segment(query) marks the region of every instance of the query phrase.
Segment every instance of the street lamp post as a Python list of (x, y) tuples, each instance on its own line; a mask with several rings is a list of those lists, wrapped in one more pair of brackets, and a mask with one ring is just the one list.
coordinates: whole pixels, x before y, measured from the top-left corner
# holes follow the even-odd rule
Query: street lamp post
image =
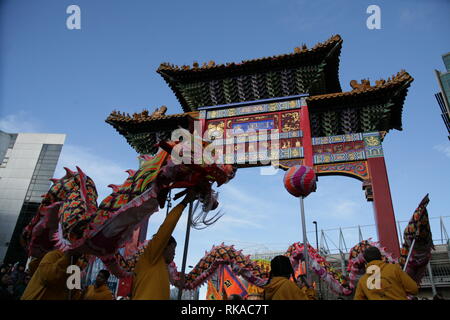
[(315, 224), (315, 228), (316, 242), (316, 248), (319, 253), (318, 235), (317, 221), (313, 221), (313, 224)]

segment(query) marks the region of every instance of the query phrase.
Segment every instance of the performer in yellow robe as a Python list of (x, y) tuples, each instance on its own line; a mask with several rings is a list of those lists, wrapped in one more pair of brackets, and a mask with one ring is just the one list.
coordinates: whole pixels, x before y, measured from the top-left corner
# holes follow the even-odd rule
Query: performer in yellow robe
[(173, 260), (175, 255), (176, 241), (171, 235), (184, 209), (191, 200), (195, 199), (195, 193), (190, 189), (188, 193), (185, 197), (178, 205), (174, 207), (166, 217), (163, 223), (146, 248), (136, 264), (135, 273), (133, 280), (132, 300), (170, 300), (170, 286), (168, 266)]
[[(367, 262), (366, 270), (371, 266), (375, 266), (379, 271), (379, 288), (376, 287), (375, 281), (370, 281), (374, 286), (373, 288), (369, 288), (368, 284), (369, 276), (368, 272), (359, 279), (354, 299), (355, 300), (408, 300), (407, 295), (414, 295), (418, 293), (418, 287), (416, 282), (405, 272), (401, 268), (398, 264), (391, 264), (383, 262), (379, 249), (375, 247), (368, 247), (364, 253), (364, 257)], [(374, 279), (377, 275), (372, 275)]]
[(106, 270), (100, 270), (96, 278), (95, 284), (88, 286), (83, 296), (82, 300), (114, 300), (114, 296), (110, 290), (107, 285), (107, 281), (110, 275), (110, 273)]
[(301, 288), (302, 290), (309, 300), (316, 300), (316, 293), (314, 288), (305, 286)]
[(294, 274), (292, 266), (288, 257), (284, 256), (277, 256), (271, 260), (271, 266), (270, 279), (268, 284), (264, 288), (264, 300), (308, 300), (308, 298), (302, 289), (294, 282), (289, 280)]
[(21, 298), (21, 300), (66, 300), (68, 297), (68, 291), (66, 281), (69, 275), (67, 272), (67, 268), (71, 262), (71, 256), (74, 256), (74, 264), (78, 259), (78, 254), (68, 252), (64, 253), (59, 250), (55, 250), (47, 253), (40, 262)]

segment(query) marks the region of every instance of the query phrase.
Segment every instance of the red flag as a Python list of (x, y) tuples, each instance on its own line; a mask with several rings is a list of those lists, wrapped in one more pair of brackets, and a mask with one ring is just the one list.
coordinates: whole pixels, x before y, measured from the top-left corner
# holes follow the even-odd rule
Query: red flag
[(243, 297), (247, 296), (247, 291), (241, 282), (231, 270), (228, 265), (224, 265), (222, 269), (222, 277), (221, 286), (222, 290), (226, 293), (227, 297), (233, 294), (241, 295), (239, 296)]

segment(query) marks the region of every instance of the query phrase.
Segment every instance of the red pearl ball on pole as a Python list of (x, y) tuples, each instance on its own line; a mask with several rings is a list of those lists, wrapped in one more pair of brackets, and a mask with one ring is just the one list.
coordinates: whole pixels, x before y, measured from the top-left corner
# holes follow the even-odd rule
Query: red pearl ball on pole
[(316, 190), (316, 176), (313, 168), (307, 166), (301, 165), (296, 165), (287, 170), (284, 177), (284, 183), (285, 187), (289, 193), (296, 197), (306, 197), (312, 192)]

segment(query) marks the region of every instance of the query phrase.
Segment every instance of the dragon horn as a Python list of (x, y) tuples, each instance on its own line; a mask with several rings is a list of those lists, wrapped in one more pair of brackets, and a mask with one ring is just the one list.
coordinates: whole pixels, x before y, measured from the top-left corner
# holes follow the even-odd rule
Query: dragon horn
[(124, 172), (127, 172), (129, 175), (129, 177), (134, 175), (136, 172), (135, 170), (129, 169)]
[(77, 166), (76, 167), (76, 168), (78, 172), (80, 175), (81, 176), (86, 176), (84, 172)]
[(153, 159), (153, 157), (148, 155), (142, 155), (138, 156), (138, 158), (144, 160), (144, 161), (148, 161), (152, 159)]
[(66, 167), (64, 167), (65, 171), (66, 171), (66, 175), (70, 177), (70, 176), (74, 176), (75, 174), (75, 172), (71, 170)]
[(48, 180), (52, 182), (55, 184), (59, 182), (59, 179), (52, 178)]
[(118, 185), (111, 184), (107, 186), (111, 188), (112, 188), (113, 192), (117, 192), (119, 190), (120, 186)]

